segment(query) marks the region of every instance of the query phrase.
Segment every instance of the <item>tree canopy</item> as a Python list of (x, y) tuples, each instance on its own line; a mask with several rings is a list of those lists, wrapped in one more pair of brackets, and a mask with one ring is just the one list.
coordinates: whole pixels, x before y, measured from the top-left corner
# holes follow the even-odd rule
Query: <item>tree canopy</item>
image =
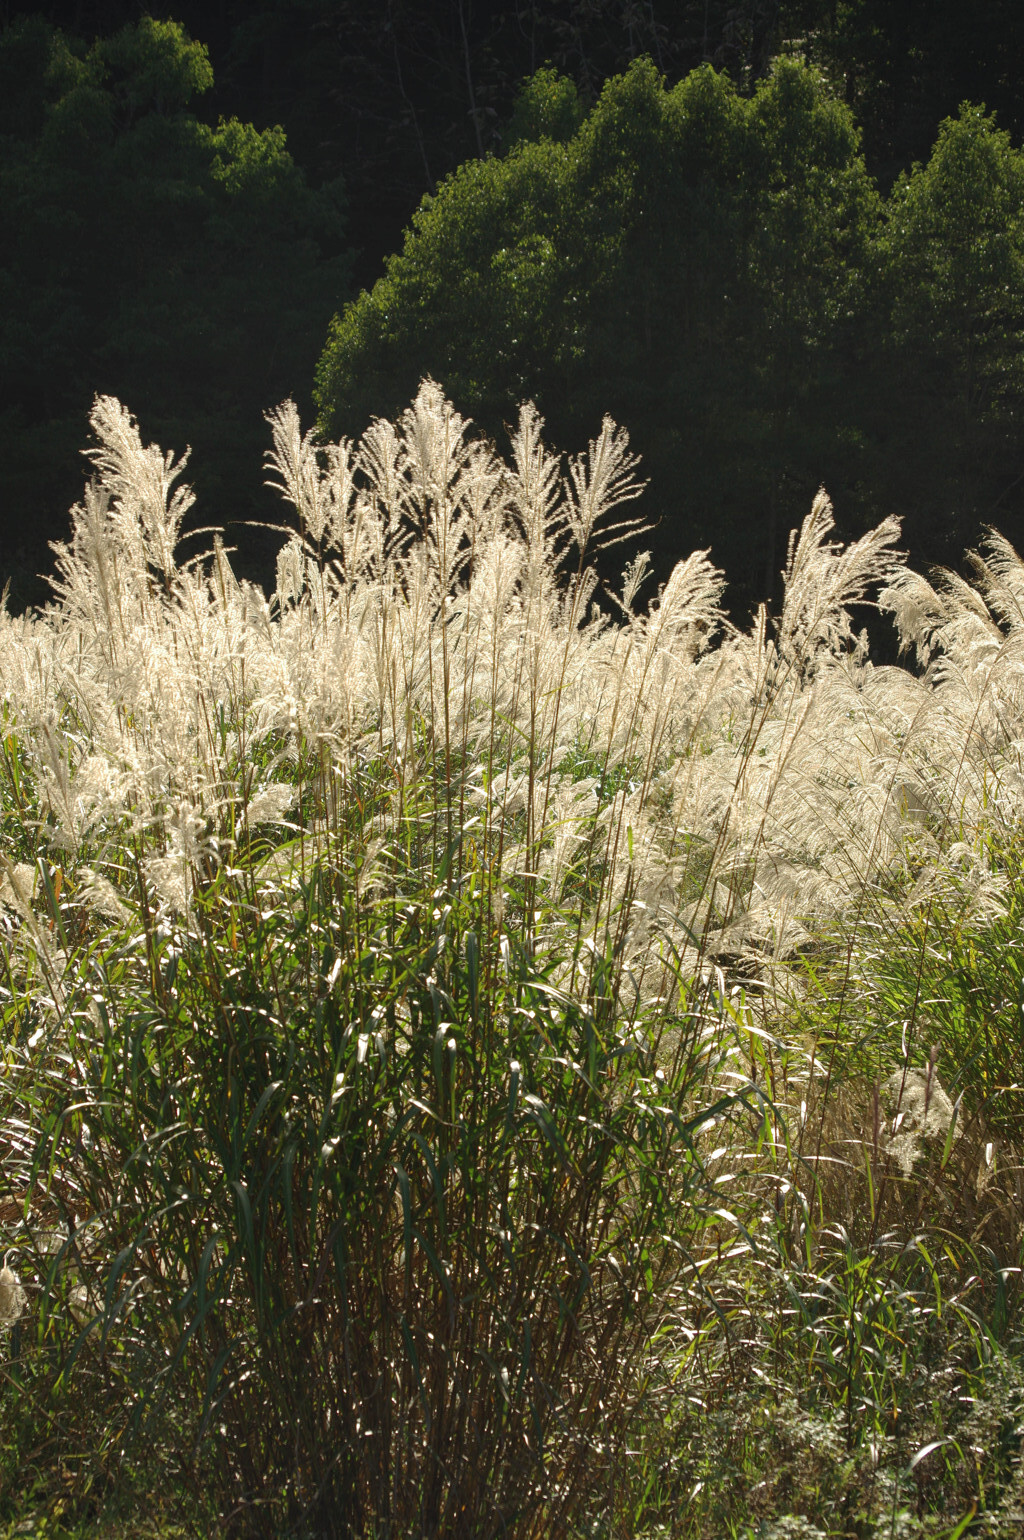
[[(555, 437), (578, 444), (606, 408), (628, 423), (646, 462), (665, 564), (677, 547), (710, 542), (734, 575), (733, 604), (771, 590), (784, 557), (779, 541), (792, 509), (828, 483), (845, 534), (898, 510), (916, 556), (951, 560), (987, 518), (1024, 513), (1019, 435), (1020, 108), (1016, 68), (1024, 21), (1014, 0), (968, 10), (953, 0), (569, 0), (385, 0), (371, 8), (350, 0), (180, 0), (139, 19), (135, 0), (78, 0), (75, 38), (54, 26), (68, 11), (55, 0), (42, 0), (0, 34), (0, 189), (10, 236), (0, 257), (0, 560), (19, 597), (42, 597), (31, 584), (81, 482), (76, 445), (95, 391), (123, 395), (153, 437), (196, 445), (201, 492), (220, 519), (275, 517), (255, 476), (267, 407), (290, 393), (303, 405), (332, 312), (341, 312), (318, 372), (324, 425), (362, 431), (369, 416), (399, 410), (426, 371), (497, 436), (524, 396), (539, 398)], [(369, 292), (349, 307), (351, 262)], [(242, 535), (243, 557), (262, 570), (251, 535)]]
[[(802, 453), (816, 359), (832, 351), (845, 326), (877, 220), (877, 197), (863, 165), (852, 119), (812, 73), (792, 63), (781, 66), (746, 99), (727, 77), (705, 65), (670, 89), (650, 60), (642, 60), (611, 82), (571, 138), (553, 139), (540, 113), (535, 131), (505, 156), (467, 163), (420, 207), (402, 252), (389, 260), (385, 277), (338, 317), (320, 365), (318, 397), (325, 429), (351, 431), (373, 411), (395, 411), (422, 373), (431, 373), (494, 433), (524, 396), (536, 397), (558, 437), (578, 435), (602, 406), (630, 424), (650, 474), (667, 546), (728, 539), (750, 585), (778, 564), (770, 512), (783, 465)], [(546, 100), (555, 100), (555, 81), (541, 81)]]
[[(384, 255), (395, 249), (413, 208), (464, 160), (509, 148), (509, 115), (518, 85), (547, 64), (572, 83), (588, 111), (606, 81), (646, 54), (673, 85), (704, 62), (727, 74), (742, 94), (750, 94), (778, 57), (793, 53), (814, 63), (863, 129), (866, 164), (887, 191), (897, 174), (928, 157), (939, 123), (965, 99), (986, 104), (1018, 140), (1024, 130), (1024, 107), (1018, 87), (1024, 12), (1017, 0), (989, 0), (971, 7), (958, 0), (637, 0), (408, 0), (210, 0), (150, 0), (145, 9), (155, 17), (176, 19), (208, 45), (217, 80), (203, 100), (206, 111), (265, 125), (284, 124), (292, 154), (315, 181), (345, 175), (360, 282), (373, 283)], [(139, 15), (139, 0), (75, 0), (75, 27), (86, 35), (109, 36)], [(62, 26), (71, 9), (64, 0), (21, 0)]]
[(231, 519), (251, 513), (262, 435), (262, 413), (287, 394), (305, 394), (324, 327), (347, 282), (343, 193), (338, 182), (313, 191), (287, 151), (282, 128), (261, 130), (233, 118), (209, 126), (191, 108), (214, 79), (207, 51), (176, 23), (145, 18), (86, 46), (37, 18), (25, 19), (0, 33), (0, 190), (8, 235), (0, 260), (0, 501), (3, 507), (4, 567), (24, 587), (46, 559), (43, 536), (62, 533), (66, 507), (79, 491), (82, 426), (96, 392), (118, 393), (131, 401), (154, 436), (201, 448), (206, 490)]
[[(902, 177), (886, 200), (867, 172), (853, 115), (813, 69), (783, 59), (749, 96), (708, 65), (670, 87), (650, 60), (640, 60), (607, 84), (591, 112), (582, 114), (571, 83), (548, 71), (530, 81), (514, 113), (515, 143), (505, 155), (467, 162), (422, 204), (384, 276), (336, 317), (318, 372), (318, 398), (324, 430), (353, 432), (372, 414), (396, 412), (423, 374), (431, 375), (497, 436), (521, 399), (535, 397), (558, 438), (579, 439), (602, 408), (630, 424), (652, 482), (647, 505), (662, 520), (659, 548), (665, 564), (682, 549), (705, 543), (739, 576), (737, 592), (748, 599), (770, 592), (783, 560), (784, 517), (827, 483), (849, 534), (889, 511), (900, 512), (925, 558), (944, 559), (949, 542), (975, 539), (986, 509), (1024, 468), (1013, 430), (1018, 395), (1024, 158), (981, 109), (967, 107), (943, 125), (931, 159)], [(953, 495), (958, 506), (937, 516), (936, 501)]]

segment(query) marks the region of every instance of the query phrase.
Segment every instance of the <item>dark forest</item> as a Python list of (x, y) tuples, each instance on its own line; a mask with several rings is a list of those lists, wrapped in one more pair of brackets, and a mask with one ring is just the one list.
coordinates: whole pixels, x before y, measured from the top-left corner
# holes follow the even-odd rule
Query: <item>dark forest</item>
[(225, 4), (149, 8), (123, 3), (6, 7), (0, 52), (0, 176), (7, 234), (0, 263), (0, 550), (14, 605), (46, 599), (47, 542), (64, 534), (67, 508), (80, 494), (87, 413), (97, 391), (125, 399), (149, 439), (192, 450), (198, 522), (227, 524), (243, 570), (266, 582), (268, 541), (257, 526), (278, 516), (258, 469), (268, 440), (262, 414), (289, 395), (330, 434), (351, 434), (405, 405), (428, 373), (499, 443), (521, 400), (536, 399), (557, 442), (582, 449), (607, 410), (627, 426), (644, 460), (658, 571), (703, 544), (730, 569), (736, 611), (775, 593), (788, 528), (824, 484), (846, 535), (896, 512), (917, 563), (954, 562), (992, 520), (1013, 534), (1024, 510), (1020, 414), (1024, 166), (1017, 76), (1024, 24), (1014, 4), (901, 3), (603, 3), (374, 5), (342, 0)]

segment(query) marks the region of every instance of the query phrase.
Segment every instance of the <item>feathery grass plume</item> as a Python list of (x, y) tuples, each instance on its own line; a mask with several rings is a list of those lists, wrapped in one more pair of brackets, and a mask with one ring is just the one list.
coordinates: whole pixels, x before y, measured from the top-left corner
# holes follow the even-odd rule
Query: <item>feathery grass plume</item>
[(831, 503), (822, 490), (818, 493), (798, 535), (791, 533), (784, 577), (784, 603), (778, 631), (778, 650), (783, 659), (798, 658), (805, 669), (820, 648), (832, 653), (853, 638), (849, 606), (866, 602), (872, 588), (891, 579), (898, 565), (894, 550), (901, 526), (892, 516), (848, 547), (827, 540), (835, 525)]
[(163, 454), (155, 444), (144, 448), (134, 419), (124, 406), (113, 397), (97, 396), (89, 420), (99, 444), (85, 453), (91, 459), (110, 498), (110, 516), (128, 551), (138, 547), (146, 567), (154, 567), (168, 585), (176, 572), (175, 553), (184, 516), (195, 501), (190, 487), (173, 487), (186, 465), (191, 451), (187, 449), (176, 463), (173, 453)]
[(643, 528), (643, 518), (622, 519), (614, 526), (603, 525), (604, 517), (614, 509), (641, 496), (646, 483), (634, 479), (633, 472), (639, 464), (639, 457), (629, 453), (629, 433), (605, 416), (599, 438), (590, 442), (587, 458), (575, 457), (569, 462), (572, 490), (567, 507), (567, 522), (581, 557), (596, 544), (602, 549), (629, 539)]
[(314, 555), (321, 552), (325, 535), (331, 522), (333, 494), (341, 491), (344, 499), (341, 516), (347, 511), (348, 497), (344, 496), (352, 484), (343, 474), (341, 487), (335, 488), (318, 463), (315, 429), (302, 436), (298, 412), (294, 402), (289, 401), (265, 415), (273, 434), (273, 447), (265, 456), (266, 468), (277, 475), (267, 477), (267, 482), (298, 510), (300, 537), (309, 542)]
[(10, 1328), (19, 1320), (24, 1310), (27, 1298), (25, 1290), (21, 1285), (18, 1276), (9, 1265), (9, 1258), (5, 1257), (4, 1263), (0, 1270), (0, 1328)]

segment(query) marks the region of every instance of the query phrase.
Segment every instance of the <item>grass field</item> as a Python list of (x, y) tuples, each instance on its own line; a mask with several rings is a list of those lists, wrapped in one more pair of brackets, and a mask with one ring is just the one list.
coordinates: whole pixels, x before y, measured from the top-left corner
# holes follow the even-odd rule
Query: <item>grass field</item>
[[(55, 601), (43, 614), (0, 618), (0, 1142), (0, 1534), (113, 1535), (748, 1537), (1016, 1535), (1023, 1523), (1021, 1318), (1024, 840), (1024, 566), (996, 534), (966, 580), (918, 577), (901, 562), (894, 520), (842, 548), (823, 493), (791, 541), (782, 611), (738, 632), (720, 611), (724, 576), (698, 552), (648, 597), (637, 471), (625, 434), (607, 420), (586, 454), (567, 463), (544, 447), (540, 417), (525, 407), (504, 463), (428, 381), (399, 423), (374, 423), (360, 443), (318, 448), (287, 405), (273, 415), (269, 473), (295, 511), (271, 600), (235, 578), (219, 535), (201, 560), (179, 554), (190, 495), (117, 401), (96, 402), (93, 477), (55, 561)], [(868, 604), (893, 615), (906, 649), (903, 666), (876, 667), (850, 613)], [(598, 584), (594, 556), (622, 542), (625, 565), (617, 593)]]

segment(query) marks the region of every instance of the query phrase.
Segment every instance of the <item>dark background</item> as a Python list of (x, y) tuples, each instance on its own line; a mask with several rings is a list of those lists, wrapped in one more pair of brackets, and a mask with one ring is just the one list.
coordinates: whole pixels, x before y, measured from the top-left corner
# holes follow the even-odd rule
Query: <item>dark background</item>
[[(46, 599), (47, 542), (66, 533), (66, 507), (80, 495), (89, 406), (96, 390), (119, 395), (138, 416), (144, 436), (176, 449), (194, 444), (195, 523), (228, 524), (242, 570), (266, 581), (274, 540), (251, 525), (280, 515), (262, 484), (263, 411), (291, 394), (312, 423), (314, 379), (333, 315), (378, 281), (424, 195), (439, 195), (433, 218), (461, 218), (444, 180), (467, 162), (508, 156), (524, 125), (513, 117), (522, 81), (546, 64), (573, 83), (582, 122), (600, 101), (603, 83), (648, 55), (670, 88), (709, 63), (750, 103), (780, 58), (810, 63), (858, 131), (864, 166), (884, 209), (864, 238), (834, 257), (854, 273), (846, 316), (826, 320), (765, 318), (763, 273), (754, 284), (750, 239), (733, 289), (709, 302), (717, 329), (698, 401), (681, 321), (720, 266), (713, 244), (700, 267), (639, 266), (652, 209), (664, 196), (653, 168), (648, 212), (633, 217), (608, 276), (606, 319), (581, 322), (575, 369), (554, 377), (540, 348), (482, 380), (465, 365), (457, 326), (438, 353), (430, 323), (350, 348), (348, 363), (361, 388), (321, 405), (325, 426), (353, 433), (377, 410), (391, 412), (413, 367), (466, 382), (457, 403), (497, 437), (523, 393), (537, 396), (560, 448), (579, 450), (607, 407), (625, 422), (646, 459), (659, 568), (706, 541), (733, 576), (737, 612), (774, 590), (788, 530), (824, 480), (847, 536), (891, 510), (901, 513), (915, 561), (955, 561), (990, 519), (1016, 541), (1024, 528), (1024, 459), (1019, 414), (1021, 90), (1024, 8), (1010, 0), (965, 6), (952, 0), (698, 0), (436, 0), (299, 0), (154, 4), (1, 5), (0, 100), (0, 571), (10, 579), (14, 606)], [(944, 265), (959, 237), (935, 187), (918, 184), (918, 223), (901, 234), (893, 197), (916, 162), (928, 166), (941, 124), (966, 102), (984, 106), (1003, 131), (990, 204), (969, 219), (992, 229), (975, 275), (978, 300), (949, 297)], [(207, 49), (213, 78), (176, 97), (158, 82), (139, 87), (140, 57), (118, 40), (144, 16), (174, 20)], [(53, 37), (41, 23), (62, 29), (73, 64), (56, 68)], [(428, 291), (399, 274), (396, 304)], [(234, 118), (240, 127), (215, 141), (198, 133)], [(495, 211), (487, 239), (503, 244)], [(637, 341), (645, 325), (660, 347)]]

